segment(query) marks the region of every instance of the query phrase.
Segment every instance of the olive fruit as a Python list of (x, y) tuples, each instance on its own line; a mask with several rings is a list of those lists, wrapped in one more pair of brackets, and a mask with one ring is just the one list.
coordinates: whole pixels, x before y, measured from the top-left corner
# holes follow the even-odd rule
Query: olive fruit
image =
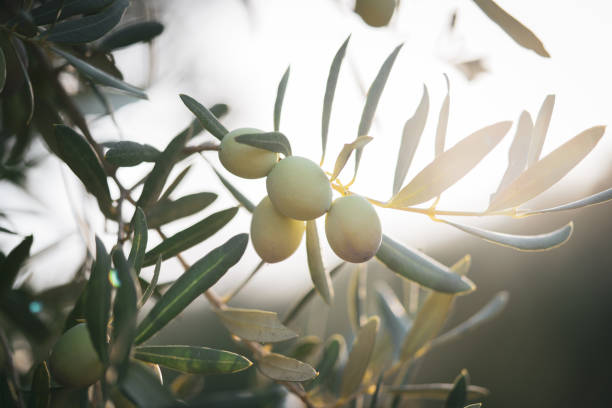
[(379, 27), (386, 26), (392, 18), (396, 5), (396, 0), (356, 0), (355, 7), (355, 11), (364, 21), (367, 24), (374, 27)]
[(317, 164), (310, 160), (302, 157), (290, 156), (277, 163), (267, 177), (266, 184), (268, 195), (277, 210), (282, 214), (288, 217), (299, 220), (311, 220), (317, 218), (327, 212), (331, 205), (332, 193), (329, 180), (321, 168)]
[(76, 325), (65, 332), (60, 338), (53, 348), (49, 361), (49, 368), (54, 379), (59, 383), (67, 387), (79, 388), (88, 386), (96, 382), (102, 375), (104, 371), (103, 365), (99, 359), (91, 341), (87, 327), (85, 323), (81, 323)]
[(269, 198), (265, 197), (257, 206), (253, 213), (251, 224), (251, 237), (253, 245), (258, 255), (265, 261), (269, 263), (279, 262), (289, 257), (298, 248), (305, 230), (305, 223), (285, 216), (279, 213), (274, 206)]
[(349, 262), (360, 263), (368, 260), (374, 256), (380, 247), (382, 236), (382, 231), (380, 221), (374, 207), (363, 197), (353, 195), (339, 198), (335, 200), (326, 216), (325, 227), (327, 239), (333, 251), (341, 258)]
[(219, 158), (223, 166), (232, 173), (242, 178), (253, 179), (265, 177), (270, 171), (276, 163), (278, 159), (278, 154), (270, 151), (254, 147), (237, 142), (235, 138), (240, 135), (256, 133), (264, 133), (260, 130), (251, 128), (240, 128), (230, 132), (223, 137), (220, 147)]

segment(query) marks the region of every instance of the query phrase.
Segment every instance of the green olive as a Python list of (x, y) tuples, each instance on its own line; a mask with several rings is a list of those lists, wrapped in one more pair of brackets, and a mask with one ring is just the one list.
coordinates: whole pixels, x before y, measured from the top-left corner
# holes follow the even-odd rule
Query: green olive
[(91, 341), (89, 333), (86, 324), (82, 323), (74, 326), (64, 333), (55, 345), (49, 359), (49, 368), (54, 379), (59, 383), (67, 387), (80, 388), (88, 386), (94, 383), (102, 376), (104, 369), (103, 365), (100, 361)]
[(374, 207), (363, 197), (353, 195), (339, 198), (335, 200), (326, 216), (325, 229), (328, 242), (335, 253), (341, 258), (348, 262), (359, 263), (367, 261), (375, 255), (379, 248), (382, 238), (382, 231), (380, 221)]
[(332, 193), (329, 180), (321, 168), (317, 164), (310, 160), (302, 157), (290, 156), (277, 163), (267, 177), (266, 184), (268, 194), (276, 209), (282, 214), (288, 217), (299, 220), (311, 220), (317, 218), (327, 212), (331, 205)]
[(392, 18), (396, 5), (396, 0), (356, 0), (355, 7), (355, 11), (364, 21), (367, 24), (374, 27), (379, 27), (386, 26)]
[(276, 163), (278, 159), (278, 154), (267, 150), (257, 148), (237, 142), (235, 138), (240, 135), (256, 133), (262, 133), (260, 129), (246, 128), (241, 128), (232, 131), (225, 135), (220, 145), (219, 158), (223, 166), (232, 173), (242, 178), (253, 179), (265, 177), (270, 171)]
[(253, 213), (251, 225), (251, 237), (254, 248), (260, 257), (265, 261), (269, 263), (279, 262), (287, 258), (296, 251), (302, 239), (305, 228), (305, 222), (289, 218), (281, 214), (277, 211), (269, 198), (265, 197), (257, 206)]

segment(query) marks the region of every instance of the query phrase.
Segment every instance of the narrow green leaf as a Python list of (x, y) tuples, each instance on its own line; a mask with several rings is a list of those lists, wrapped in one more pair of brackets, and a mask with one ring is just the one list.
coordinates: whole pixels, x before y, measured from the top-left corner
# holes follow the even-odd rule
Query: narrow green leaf
[(253, 364), (248, 359), (238, 354), (232, 352), (205, 347), (183, 346), (152, 346), (144, 347), (142, 346), (135, 349), (134, 358), (150, 363), (158, 364), (164, 367), (183, 372), (209, 375), (214, 374), (223, 374), (239, 372), (248, 368)]
[(431, 343), (431, 348), (446, 343), (459, 337), (475, 329), (484, 323), (489, 321), (498, 316), (504, 310), (509, 298), (509, 292), (503, 291), (498, 293), (495, 297), (474, 315), (459, 325), (434, 339)]
[(343, 372), (343, 376), (340, 394), (340, 398), (346, 398), (350, 396), (359, 389), (364, 375), (373, 352), (379, 323), (379, 318), (373, 315), (360, 329), (356, 339), (349, 354), (348, 360)]
[(492, 0), (473, 0), (480, 9), (494, 22), (510, 36), (515, 42), (523, 47), (531, 50), (543, 57), (549, 58), (550, 56), (544, 47), (541, 41), (536, 37), (534, 33), (500, 7)]
[(138, 201), (137, 205), (146, 210), (154, 204), (157, 200), (162, 191), (168, 177), (175, 164), (180, 158), (185, 145), (192, 135), (192, 132), (186, 131), (182, 131), (179, 135), (175, 136), (162, 153), (158, 157), (158, 159), (143, 185), (143, 189)]
[(451, 272), (450, 269), (432, 258), (415, 249), (404, 246), (385, 235), (383, 235), (381, 246), (375, 257), (394, 272), (403, 277), (416, 282), (423, 286), (439, 292), (455, 294), (461, 294), (473, 291), (476, 286), (468, 279)]
[(274, 128), (275, 132), (278, 132), (280, 127), (280, 123), (282, 108), (283, 103), (286, 89), (290, 74), (290, 67), (287, 68), (281, 80), (278, 85), (277, 94), (274, 107)]
[(166, 189), (163, 193), (159, 198), (159, 202), (162, 202), (169, 198), (172, 193), (178, 187), (192, 167), (192, 165), (188, 165), (186, 168), (181, 171)]
[(16, 235), (17, 233), (6, 228), (0, 226), (0, 232), (1, 232), (9, 234)]
[[(376, 77), (372, 83), (369, 89), (359, 125), (357, 136), (363, 136), (369, 134), (370, 130), (379, 101), (396, 58), (403, 44), (396, 47), (383, 63)], [(362, 149), (357, 149), (355, 160), (355, 175), (357, 171), (361, 157)]]
[(352, 329), (355, 331), (366, 322), (365, 310), (365, 306), (367, 294), (367, 263), (363, 263), (356, 266), (353, 271), (347, 287), (347, 312)]
[(546, 97), (543, 102), (538, 113), (534, 127), (533, 126), (532, 136), (529, 149), (527, 166), (530, 167), (539, 160), (549, 126), (552, 115), (555, 102), (555, 95), (550, 94)]
[(91, 271), (91, 274), (87, 285), (85, 301), (85, 318), (87, 322), (87, 326), (92, 343), (100, 359), (103, 363), (107, 364), (109, 360), (107, 337), (107, 329), (110, 316), (111, 298), (111, 293), (112, 289), (109, 278), (111, 266), (111, 259), (100, 239), (96, 236), (96, 259)]
[(377, 303), (384, 324), (390, 333), (397, 353), (401, 345), (402, 341), (410, 329), (413, 323), (404, 307), (397, 297), (395, 293), (387, 283), (383, 281), (378, 281), (375, 288)]
[[(436, 292), (432, 292), (428, 296), (421, 307), (419, 309), (413, 324), (402, 345), (400, 358), (402, 362), (406, 362), (414, 358), (422, 356), (428, 351), (430, 342), (439, 332), (448, 318), (456, 295)], [(470, 268), (471, 260), (470, 256), (467, 255), (452, 266), (451, 270), (459, 276), (464, 276)]]
[(139, 310), (148, 300), (154, 293), (156, 288), (161, 268), (162, 259), (160, 255), (157, 260), (155, 265), (153, 277), (151, 281), (147, 286), (145, 291), (142, 296), (137, 306)]
[(273, 152), (281, 153), (287, 157), (292, 155), (292, 152), (290, 143), (286, 136), (282, 133), (276, 131), (274, 132), (247, 134), (241, 135), (234, 138), (237, 142)]
[(339, 334), (333, 334), (328, 340), (316, 369), (320, 373), (317, 377), (305, 385), (305, 389), (309, 391), (322, 384), (325, 384), (330, 375), (332, 375), (339, 361), (340, 357), (347, 347), (344, 338)]
[(0, 91), (1, 93), (4, 88), (4, 86), (6, 82), (7, 71), (6, 66), (6, 58), (3, 50), (0, 47)]
[(194, 99), (186, 95), (180, 94), (181, 99), (186, 106), (198, 119), (203, 127), (219, 140), (222, 140), (224, 136), (229, 132), (217, 119), (215, 115)]
[(390, 204), (394, 206), (403, 207), (421, 203), (438, 196), (444, 191), (453, 185), (478, 164), (502, 139), (511, 127), (512, 122), (507, 121), (494, 124), (475, 132), (459, 142), (450, 149), (442, 153), (438, 156), (409, 182), (401, 191), (392, 198)]
[(551, 232), (537, 235), (519, 235), (509, 234), (491, 231), (467, 225), (456, 223), (444, 220), (442, 221), (456, 228), (495, 244), (508, 247), (522, 251), (544, 251), (559, 247), (569, 240), (573, 230), (573, 222), (568, 223), (567, 225)]
[(0, 292), (10, 290), (16, 278), (21, 267), (29, 256), (31, 247), (33, 240), (33, 236), (31, 234), (25, 238), (14, 248), (11, 251), (0, 265), (1, 266), (0, 281)]
[(98, 47), (100, 50), (107, 51), (112, 51), (121, 48), (126, 47), (139, 42), (150, 42), (152, 39), (161, 34), (164, 28), (163, 24), (156, 21), (147, 21), (143, 22), (138, 22), (121, 27), (104, 38), (100, 43)]
[(49, 47), (52, 51), (66, 59), (69, 63), (75, 67), (79, 73), (97, 83), (101, 85), (112, 87), (142, 99), (147, 99), (146, 93), (141, 89), (126, 83), (89, 64), (88, 63), (73, 55), (54, 47)]
[(351, 155), (354, 150), (362, 149), (366, 145), (373, 140), (373, 137), (367, 136), (359, 136), (352, 142), (344, 145), (337, 158), (334, 166), (334, 170), (331, 178), (332, 182), (340, 173), (345, 166)]
[(318, 374), (314, 368), (308, 364), (276, 353), (271, 353), (266, 355), (259, 361), (257, 366), (261, 373), (272, 379), (280, 381), (288, 381), (292, 382), (305, 381), (315, 378)]
[(147, 218), (150, 229), (158, 227), (179, 219), (185, 217), (192, 215), (206, 208), (217, 198), (217, 193), (201, 192), (184, 196), (174, 201), (169, 199), (160, 201), (147, 212)]
[(546, 209), (538, 210), (533, 210), (522, 212), (521, 211), (521, 215), (535, 215), (553, 212), (566, 211), (593, 205), (604, 203), (612, 200), (612, 188), (606, 190), (592, 195), (576, 201), (568, 203), (558, 206)]
[(520, 115), (513, 141), (508, 154), (508, 165), (505, 173), (499, 185), (496, 193), (491, 195), (491, 201), (501, 191), (502, 191), (524, 171), (527, 165), (527, 161), (530, 145), (532, 139), (533, 123), (530, 114), (524, 110)]
[[(396, 394), (401, 394), (403, 398), (437, 400), (445, 401), (455, 384), (443, 383), (433, 383), (431, 384), (414, 384), (398, 386), (393, 386), (386, 389), (389, 393)], [(469, 385), (467, 388), (467, 400), (474, 400), (487, 397), (490, 393), (489, 389), (477, 386)]]
[(280, 321), (276, 312), (272, 312), (252, 309), (227, 308), (222, 310), (220, 309), (214, 310), (222, 322), (230, 332), (246, 340), (256, 341), (264, 343), (284, 341), (298, 336), (298, 334), (284, 326)]
[(255, 209), (255, 205), (245, 196), (237, 189), (224, 177), (213, 167), (213, 170), (221, 182), (232, 195), (248, 212), (252, 213)]
[(350, 34), (343, 43), (335, 55), (330, 68), (327, 81), (323, 104), (322, 123), (322, 153), (321, 162), (323, 162), (325, 157), (331, 113), (336, 88), (340, 70), (350, 38)]
[(445, 147), (445, 142), (449, 117), (450, 101), (450, 85), (448, 77), (445, 73), (444, 75), (447, 86), (447, 94), (442, 104), (439, 114), (437, 127), (436, 131), (435, 142), (435, 157), (444, 152)]
[(73, 44), (86, 43), (99, 39), (107, 33), (118, 24), (126, 9), (129, 5), (129, 0), (113, 0), (113, 2), (96, 14), (86, 16), (57, 23), (46, 31), (42, 37), (47, 41), (57, 43)]
[(173, 257), (181, 252), (198, 244), (213, 235), (230, 221), (231, 221), (238, 211), (238, 207), (234, 207), (217, 212), (186, 229), (168, 238), (146, 253), (143, 266), (149, 266), (156, 262), (157, 256), (162, 256), (163, 261)]
[(131, 361), (124, 376), (120, 381), (119, 386), (129, 399), (139, 407), (155, 408), (186, 407), (186, 405), (177, 401), (165, 387), (160, 383), (158, 378), (151, 372), (149, 368), (142, 363), (135, 361)]
[[(283, 319), (282, 324), (287, 325), (292, 322), (305, 305), (307, 305), (314, 296), (316, 292), (314, 286), (302, 296), (296, 304), (292, 307)], [(329, 274), (332, 279), (342, 268), (347, 262), (343, 262), (332, 268)]]
[(52, 0), (46, 2), (39, 6), (32, 9), (30, 13), (34, 23), (37, 25), (45, 25), (71, 17), (75, 15), (84, 14), (89, 14), (94, 13), (107, 6), (114, 1), (112, 0)]
[(121, 141), (119, 142), (114, 142), (109, 150), (105, 153), (105, 160), (111, 164), (120, 167), (128, 167), (135, 166), (143, 162), (155, 162), (161, 153), (152, 146), (129, 141)]
[(306, 222), (306, 238), (307, 260), (311, 278), (315, 288), (327, 304), (331, 306), (334, 295), (333, 286), (331, 282), (331, 279), (323, 264), (317, 228), (315, 219)]
[(34, 92), (31, 80), (28, 72), (28, 68), (24, 59), (26, 54), (22, 55), (18, 48), (25, 50), (24, 46), (18, 38), (11, 36), (10, 39), (11, 44), (14, 50), (15, 57), (18, 63), (20, 69), (24, 78), (26, 95), (28, 102), (28, 113), (27, 117), (25, 121), (26, 126), (29, 125), (33, 117), (35, 109), (35, 103)]
[(108, 217), (112, 217), (114, 212), (106, 175), (100, 162), (96, 154), (92, 148), (83, 137), (70, 128), (64, 125), (55, 125), (54, 128), (58, 156), (70, 167), (73, 172), (83, 183), (88, 191), (96, 197), (99, 206), (102, 212)]
[(29, 408), (48, 408), (51, 400), (50, 379), (50, 375), (46, 361), (39, 363), (34, 371), (32, 381)]
[(226, 243), (210, 252), (194, 264), (184, 273), (178, 279), (164, 294), (137, 328), (136, 344), (142, 343), (156, 333), (183, 310), (197, 297), (206, 291), (220, 279), (227, 270), (237, 263), (245, 251), (248, 240), (248, 234), (239, 234), (230, 239)]
[(411, 118), (407, 120), (404, 126), (395, 172), (393, 187), (393, 195), (397, 194), (401, 187), (404, 181), (409, 169), (418, 145), (425, 126), (429, 109), (429, 98), (427, 88), (424, 84), (422, 98), (415, 112)]
[(292, 349), (288, 356), (295, 359), (300, 360), (304, 360), (308, 358), (314, 354), (318, 349), (321, 345), (321, 339), (314, 335), (309, 335), (299, 338), (295, 345)]
[(554, 185), (588, 155), (604, 134), (605, 126), (596, 126), (582, 132), (530, 167), (494, 198), (487, 211), (495, 211), (515, 207), (530, 200)]
[(467, 389), (469, 381), (469, 375), (467, 370), (463, 369), (455, 381), (453, 387), (447, 397), (445, 404), (445, 408), (462, 408), (466, 405), (467, 401)]

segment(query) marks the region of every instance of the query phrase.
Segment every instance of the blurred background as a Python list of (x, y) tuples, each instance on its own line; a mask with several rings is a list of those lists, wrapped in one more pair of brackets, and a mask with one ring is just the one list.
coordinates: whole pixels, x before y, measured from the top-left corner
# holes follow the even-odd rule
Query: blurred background
[[(351, 38), (335, 97), (325, 169), (330, 170), (341, 147), (355, 138), (366, 91), (385, 58), (398, 44), (404, 43), (383, 94), (372, 131), (373, 141), (366, 147), (354, 191), (382, 200), (389, 199), (403, 124), (414, 113), (426, 85), (430, 99), (429, 118), (407, 179), (433, 160), (437, 115), (448, 89), (443, 74), (449, 75), (451, 101), (446, 146), (450, 147), (473, 131), (503, 119), (516, 121), (523, 109), (535, 117), (546, 94), (557, 95), (543, 156), (588, 127), (609, 124), (612, 62), (607, 48), (612, 29), (608, 20), (612, 7), (609, 2), (499, 0), (498, 4), (532, 30), (542, 41), (552, 58), (544, 58), (517, 45), (470, 1), (402, 0), (388, 25), (379, 28), (368, 26), (353, 10), (354, 2), (341, 0), (281, 1), (182, 0), (171, 2), (134, 2), (123, 22), (157, 18), (166, 28), (151, 46), (144, 44), (115, 52), (115, 58), (128, 83), (148, 88), (148, 102), (116, 96), (115, 124), (88, 95), (82, 95), (82, 109), (88, 112), (92, 132), (99, 142), (124, 138), (161, 148), (193, 118), (177, 95), (187, 93), (206, 105), (228, 103), (231, 112), (222, 120), (228, 129), (250, 126), (271, 131), (273, 108), (278, 82), (289, 65), (291, 70), (280, 129), (291, 139), (294, 154), (319, 160), (321, 111), (326, 79), (334, 53), (350, 33)], [(427, 355), (414, 381), (419, 382), (451, 382), (463, 367), (469, 370), (473, 383), (489, 388), (493, 392), (484, 402), (489, 407), (607, 406), (609, 397), (612, 332), (612, 220), (610, 203), (579, 210), (518, 220), (493, 217), (460, 221), (509, 233), (545, 233), (574, 220), (575, 230), (571, 240), (560, 248), (542, 253), (524, 253), (493, 245), (416, 214), (378, 209), (386, 234), (449, 265), (469, 253), (472, 257), (471, 277), (479, 290), (459, 299), (448, 328), (468, 318), (501, 290), (509, 290), (510, 302), (501, 317), (474, 332)], [(81, 262), (95, 232), (112, 244), (115, 236), (98, 213), (96, 205), (68, 170), (53, 157), (28, 172), (28, 192), (0, 184), (3, 210), (21, 234), (34, 233), (33, 253), (41, 253), (20, 278), (39, 290), (70, 281)], [(283, 312), (311, 286), (304, 245), (288, 261), (265, 266), (231, 304)], [(612, 186), (612, 140), (606, 134), (590, 156), (557, 185), (525, 207), (544, 208), (592, 194)], [(484, 210), (505, 169), (514, 127), (498, 147), (462, 180), (442, 196), (438, 209)], [(233, 347), (227, 334), (203, 301), (194, 303), (185, 314), (164, 329), (154, 342)], [(350, 331), (346, 311), (346, 287), (350, 266), (335, 279), (336, 299), (331, 311), (318, 298), (294, 325), (300, 333), (321, 336)], [(206, 212), (213, 212), (235, 204), (204, 160), (196, 155), (183, 164), (194, 167), (176, 194), (213, 190), (220, 197)], [(248, 231), (250, 216), (244, 210), (219, 234), (185, 253), (192, 262), (236, 233)], [(221, 293), (234, 289), (259, 261), (251, 246), (239, 264), (214, 287)], [(225, 175), (256, 204), (265, 194), (265, 181), (243, 180)], [(402, 284), (376, 261), (371, 261), (369, 281), (387, 280), (402, 298)], [(180, 265), (171, 260), (165, 264), (160, 281), (170, 281), (181, 273)], [(145, 174), (141, 168), (121, 169), (118, 175), (130, 185)], [(240, 381), (233, 378), (231, 384), (220, 378), (205, 383), (210, 390), (235, 387)], [(200, 214), (168, 226), (169, 235), (202, 218)], [(340, 261), (323, 242), (324, 261), (329, 268)], [(20, 239), (0, 235), (0, 248), (12, 248)], [(215, 152), (205, 156), (220, 170)], [(40, 142), (33, 150), (43, 155), (45, 149)]]

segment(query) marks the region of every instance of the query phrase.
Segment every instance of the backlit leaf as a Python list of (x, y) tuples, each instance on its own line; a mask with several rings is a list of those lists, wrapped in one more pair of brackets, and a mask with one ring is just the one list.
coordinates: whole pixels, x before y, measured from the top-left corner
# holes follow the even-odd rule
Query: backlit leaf
[(381, 246), (375, 257), (394, 272), (403, 277), (416, 282), (421, 285), (439, 292), (454, 294), (460, 294), (473, 291), (476, 286), (467, 278), (453, 273), (449, 268), (430, 257), (415, 249), (404, 246), (385, 235), (383, 235)]
[(453, 387), (447, 397), (445, 404), (445, 408), (464, 408), (467, 402), (467, 388), (469, 380), (469, 375), (467, 370), (463, 369), (455, 381)]
[(161, 153), (152, 146), (129, 141), (121, 141), (119, 142), (113, 142), (111, 148), (105, 153), (105, 160), (111, 164), (120, 167), (126, 167), (135, 166), (143, 162), (155, 162)]
[(532, 210), (521, 212), (521, 215), (533, 215), (570, 210), (598, 204), (606, 202), (612, 200), (612, 187), (610, 189), (597, 193), (579, 200), (558, 206), (546, 209), (538, 210)]
[(198, 119), (203, 127), (219, 140), (222, 140), (224, 136), (229, 132), (217, 119), (214, 114), (194, 99), (186, 95), (180, 94), (181, 99), (186, 106)]
[(39, 363), (34, 371), (32, 382), (29, 407), (34, 408), (48, 408), (51, 400), (50, 379), (50, 375), (46, 361)]
[(340, 394), (341, 398), (347, 398), (360, 388), (361, 383), (374, 349), (379, 322), (378, 316), (373, 316), (361, 327), (349, 354), (348, 360), (343, 372), (343, 376)]
[(605, 126), (596, 126), (582, 132), (530, 167), (524, 172), (505, 189), (497, 194), (492, 201), (487, 211), (495, 211), (515, 207), (530, 200), (554, 185), (590, 153), (604, 134)]
[(33, 236), (30, 235), (25, 238), (14, 248), (11, 251), (2, 262), (0, 265), (0, 293), (10, 289), (13, 285), (21, 267), (29, 256), (31, 247), (33, 240)]
[(137, 361), (131, 361), (124, 377), (120, 380), (119, 387), (126, 395), (131, 400), (139, 407), (155, 408), (186, 407), (186, 405), (177, 401), (165, 387), (160, 383), (158, 378), (151, 372), (149, 367)]
[(39, 6), (34, 8), (29, 12), (35, 24), (40, 25), (44, 25), (52, 23), (57, 20), (57, 21), (62, 20), (75, 15), (82, 14), (91, 14), (109, 5), (114, 0), (53, 0), (45, 2)]
[(319, 385), (324, 384), (333, 373), (338, 363), (340, 357), (346, 349), (346, 344), (344, 338), (339, 334), (333, 334), (328, 340), (316, 369), (320, 373), (317, 377), (305, 385), (305, 389), (309, 390), (313, 389)]
[(412, 117), (406, 121), (403, 130), (398, 156), (395, 172), (393, 187), (393, 195), (397, 194), (403, 183), (408, 172), (425, 126), (429, 109), (429, 98), (427, 88), (424, 84), (423, 89), (423, 94), (420, 103)]
[(163, 24), (156, 21), (147, 21), (143, 22), (138, 22), (121, 27), (104, 38), (99, 44), (98, 48), (105, 51), (110, 51), (125, 47), (140, 42), (149, 42), (158, 35), (161, 34), (164, 28)]
[(137, 207), (133, 217), (132, 224), (134, 233), (132, 241), (132, 246), (128, 258), (128, 262), (136, 274), (139, 275), (145, 256), (148, 237), (147, 225), (147, 221), (144, 213), (140, 207)]
[(447, 74), (444, 74), (447, 86), (447, 94), (442, 104), (439, 114), (437, 127), (436, 131), (435, 142), (435, 156), (437, 156), (444, 151), (445, 145), (446, 135), (449, 117), (450, 101), (450, 85)]
[(340, 173), (346, 164), (352, 153), (355, 150), (359, 151), (361, 149), (373, 139), (373, 137), (367, 136), (359, 136), (352, 142), (344, 145), (337, 158), (334, 166), (334, 170), (331, 178), (332, 182)]
[(347, 312), (351, 326), (354, 331), (364, 324), (366, 320), (366, 312), (365, 308), (367, 293), (367, 263), (360, 263), (354, 268), (347, 286)]
[(331, 64), (328, 76), (323, 104), (322, 123), (322, 155), (321, 162), (323, 162), (325, 155), (332, 107), (340, 69), (344, 58), (350, 37), (349, 35), (337, 52)]
[(138, 326), (137, 333), (135, 340), (136, 344), (140, 344), (155, 334), (171, 320), (186, 308), (194, 299), (202, 294), (218, 281), (225, 272), (239, 261), (245, 251), (248, 240), (248, 234), (239, 234), (230, 239), (226, 243), (210, 252), (194, 264), (176, 280), (176, 281), (164, 294)]
[(384, 324), (388, 329), (392, 337), (395, 349), (399, 351), (402, 341), (410, 329), (413, 323), (409, 317), (404, 307), (388, 284), (383, 281), (378, 281), (375, 286), (377, 303)]
[[(383, 63), (376, 77), (372, 83), (368, 91), (358, 130), (357, 137), (369, 134), (376, 110), (379, 101), (396, 58), (403, 44), (396, 47)], [(355, 175), (357, 171), (361, 157), (362, 149), (357, 149), (355, 160)]]
[(146, 286), (146, 289), (138, 303), (137, 307), (140, 309), (154, 293), (156, 288), (159, 276), (161, 269), (161, 264), (162, 260), (160, 255), (157, 260), (155, 265), (154, 272), (151, 282)]
[(214, 310), (222, 322), (230, 332), (244, 339), (254, 341), (265, 343), (282, 341), (297, 337), (297, 334), (283, 325), (278, 318), (277, 313), (267, 311), (251, 309), (227, 308)]
[(298, 360), (303, 360), (308, 358), (317, 351), (321, 343), (321, 339), (314, 335), (306, 336), (299, 338), (289, 354), (289, 357), (294, 358)]
[(307, 261), (311, 277), (314, 287), (327, 304), (331, 306), (334, 294), (333, 288), (330, 277), (323, 264), (317, 228), (315, 219), (306, 222), (306, 239)]
[(87, 322), (87, 326), (92, 343), (100, 359), (103, 363), (107, 364), (109, 360), (108, 352), (107, 333), (108, 322), (110, 317), (111, 299), (111, 292), (112, 288), (110, 283), (109, 276), (111, 265), (111, 259), (100, 239), (96, 236), (96, 257), (87, 286), (85, 301), (85, 318)]
[(257, 366), (261, 373), (270, 378), (280, 381), (285, 381), (296, 382), (309, 380), (317, 376), (317, 373), (313, 367), (308, 364), (276, 353), (271, 353), (266, 355), (259, 361)]
[(541, 106), (533, 128), (531, 141), (529, 149), (527, 166), (529, 167), (536, 163), (539, 159), (545, 140), (549, 125), (552, 115), (555, 102), (555, 95), (547, 95)]
[(161, 243), (146, 253), (143, 266), (148, 266), (154, 264), (159, 255), (164, 260), (170, 258), (191, 247), (198, 244), (213, 235), (229, 222), (237, 213), (238, 207), (233, 207), (228, 209), (220, 211), (191, 226), (184, 230), (177, 233), (161, 242)]
[(444, 220), (442, 221), (463, 231), (476, 236), (492, 243), (523, 251), (543, 251), (558, 247), (562, 245), (569, 240), (573, 230), (573, 221), (563, 227), (551, 232), (537, 235), (519, 235), (509, 234), (485, 230), (480, 228)]
[(290, 74), (290, 67), (288, 67), (283, 76), (278, 86), (276, 98), (274, 108), (274, 128), (275, 132), (278, 132), (280, 127), (280, 122), (283, 102), (286, 89), (288, 81)]
[(390, 205), (398, 207), (405, 207), (416, 204), (422, 203), (440, 195), (444, 191), (453, 185), (477, 165), (503, 138), (510, 128), (511, 122), (507, 121), (498, 123), (486, 127), (468, 136), (446, 151), (439, 155), (419, 173), (397, 194), (391, 200)]
[(227, 351), (214, 349), (205, 347), (183, 346), (142, 346), (135, 349), (134, 358), (143, 361), (156, 364), (171, 369), (188, 373), (195, 373), (208, 375), (213, 374), (222, 374), (239, 372), (249, 368), (252, 364), (248, 359), (238, 354)]
[(277, 153), (281, 153), (287, 157), (292, 155), (290, 142), (284, 134), (277, 131), (274, 132), (246, 134), (235, 137), (236, 142)]
[(477, 6), (494, 22), (501, 28), (518, 44), (525, 48), (532, 50), (542, 57), (550, 58), (541, 41), (536, 37), (534, 33), (505, 11), (492, 0), (474, 0)]
[(147, 220), (150, 228), (156, 228), (168, 223), (194, 214), (206, 208), (217, 198), (217, 193), (201, 192), (184, 196), (176, 200), (167, 199), (159, 202), (150, 209), (147, 213)]
[(255, 205), (245, 196), (237, 189), (224, 177), (213, 167), (213, 170), (221, 182), (232, 195), (248, 212), (252, 213), (255, 209)]
[[(398, 386), (393, 386), (386, 389), (389, 392), (395, 394), (401, 394), (403, 398), (437, 400), (445, 401), (455, 384), (443, 383), (433, 383), (431, 384), (413, 384)], [(467, 400), (474, 400), (487, 397), (490, 393), (488, 389), (477, 386), (469, 385), (467, 388)]]

